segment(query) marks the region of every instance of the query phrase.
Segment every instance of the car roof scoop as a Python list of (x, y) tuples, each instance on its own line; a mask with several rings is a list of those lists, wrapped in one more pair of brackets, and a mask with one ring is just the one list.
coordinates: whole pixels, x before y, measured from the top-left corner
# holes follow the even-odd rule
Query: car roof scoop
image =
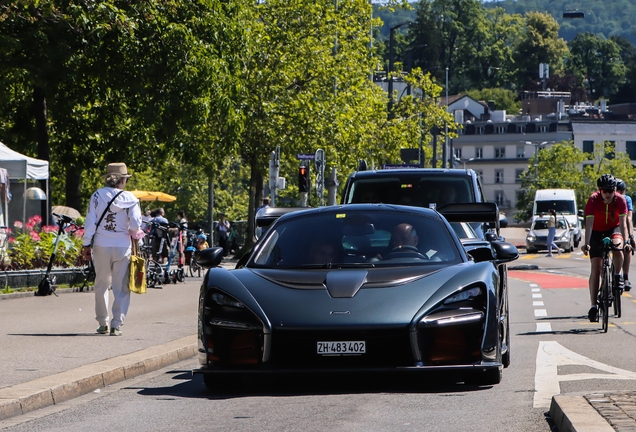
[(332, 298), (350, 298), (354, 297), (362, 285), (366, 282), (367, 274), (367, 270), (349, 270), (345, 271), (339, 270), (328, 272), (327, 274), (325, 284), (329, 293)]

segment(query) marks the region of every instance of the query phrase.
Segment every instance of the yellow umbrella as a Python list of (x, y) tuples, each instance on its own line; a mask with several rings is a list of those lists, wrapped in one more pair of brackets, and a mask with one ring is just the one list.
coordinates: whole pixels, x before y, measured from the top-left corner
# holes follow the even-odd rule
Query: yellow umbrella
[(176, 197), (162, 192), (134, 190), (130, 192), (141, 201), (154, 201), (156, 200), (162, 202), (172, 202), (176, 200)]

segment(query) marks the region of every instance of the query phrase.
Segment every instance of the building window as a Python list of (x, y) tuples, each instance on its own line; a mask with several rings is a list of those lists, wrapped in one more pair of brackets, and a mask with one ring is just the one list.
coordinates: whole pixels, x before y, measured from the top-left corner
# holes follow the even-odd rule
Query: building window
[(501, 207), (503, 206), (505, 201), (504, 192), (502, 191), (495, 191), (495, 201), (498, 206)]
[(517, 146), (516, 153), (516, 157), (519, 158), (524, 158), (525, 156), (525, 147), (523, 146)]
[(608, 141), (604, 143), (605, 147), (605, 158), (609, 160), (611, 160), (615, 158), (615, 141)]
[(483, 171), (481, 170), (476, 170), (476, 174), (477, 174), (481, 183), (483, 183)]
[(584, 140), (583, 143), (583, 152), (586, 153), (594, 153), (594, 141), (592, 140)]
[(505, 158), (505, 147), (496, 147), (495, 150), (495, 158)]
[(515, 183), (521, 183), (521, 177), (525, 170), (523, 169), (516, 169), (515, 172)]
[(495, 170), (495, 183), (504, 183), (504, 171), (501, 169), (497, 169), (499, 170)]
[(636, 141), (626, 141), (626, 152), (631, 160), (636, 160)]
[(454, 148), (453, 151), (455, 157), (461, 159), (462, 157), (462, 148)]
[(483, 158), (483, 148), (479, 147), (475, 148), (475, 157), (476, 159), (480, 159)]

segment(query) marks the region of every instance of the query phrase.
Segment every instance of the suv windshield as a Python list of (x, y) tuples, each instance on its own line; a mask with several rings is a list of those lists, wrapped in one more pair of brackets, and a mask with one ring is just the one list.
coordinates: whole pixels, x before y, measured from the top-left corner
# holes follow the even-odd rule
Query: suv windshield
[(469, 176), (453, 177), (446, 175), (442, 176), (430, 175), (423, 176), (419, 175), (396, 175), (395, 177), (387, 176), (363, 179), (357, 179), (352, 185), (346, 203), (382, 203), (406, 205), (421, 207), (429, 207), (434, 203), (437, 207), (450, 203), (463, 203), (476, 202)]
[(401, 265), (428, 265), (432, 263), (444, 263), (451, 264), (461, 262), (462, 258), (451, 233), (441, 219), (417, 213), (390, 211), (347, 210), (343, 209), (339, 211), (307, 215), (278, 221), (267, 233), (247, 267), (286, 269), (381, 267)]

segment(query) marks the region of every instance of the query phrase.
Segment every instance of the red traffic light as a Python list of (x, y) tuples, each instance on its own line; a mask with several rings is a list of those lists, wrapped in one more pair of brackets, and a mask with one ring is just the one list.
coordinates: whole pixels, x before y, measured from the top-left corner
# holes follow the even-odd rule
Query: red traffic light
[(300, 168), (299, 166), (298, 176), (299, 192), (304, 193), (309, 192), (309, 172), (307, 168), (308, 167), (302, 166)]

